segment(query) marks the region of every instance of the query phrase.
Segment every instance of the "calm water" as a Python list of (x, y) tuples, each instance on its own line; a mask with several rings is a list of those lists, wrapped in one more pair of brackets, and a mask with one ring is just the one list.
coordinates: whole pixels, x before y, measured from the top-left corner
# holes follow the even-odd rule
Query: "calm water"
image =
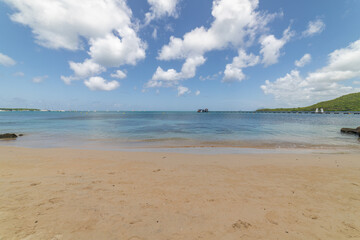
[(187, 147), (191, 146), (208, 147), (218, 146), (216, 147), (269, 148), (301, 148), (305, 147), (322, 148), (332, 148), (343, 147), (360, 149), (360, 143), (355, 136), (342, 135), (339, 131), (343, 127), (355, 127), (360, 126), (360, 115), (330, 114), (301, 114), (221, 112), (198, 113), (192, 112), (0, 112), (0, 133), (11, 132), (26, 134), (25, 136), (13, 141), (1, 141), (0, 145), (11, 145), (29, 147), (66, 147), (118, 149), (144, 147)]

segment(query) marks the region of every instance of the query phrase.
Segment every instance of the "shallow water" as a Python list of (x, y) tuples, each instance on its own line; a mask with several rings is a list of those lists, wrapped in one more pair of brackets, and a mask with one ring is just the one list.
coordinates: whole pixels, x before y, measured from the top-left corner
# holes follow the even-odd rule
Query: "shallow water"
[(0, 112), (0, 133), (10, 132), (26, 134), (14, 141), (1, 141), (0, 145), (11, 145), (27, 147), (66, 147), (103, 149), (158, 148), (220, 147), (273, 149), (280, 148), (305, 148), (324, 149), (341, 148), (360, 149), (360, 143), (355, 136), (340, 134), (340, 128), (345, 127), (355, 127), (360, 126), (360, 115), (350, 114), (315, 114), (232, 112), (211, 112), (207, 113), (185, 112)]

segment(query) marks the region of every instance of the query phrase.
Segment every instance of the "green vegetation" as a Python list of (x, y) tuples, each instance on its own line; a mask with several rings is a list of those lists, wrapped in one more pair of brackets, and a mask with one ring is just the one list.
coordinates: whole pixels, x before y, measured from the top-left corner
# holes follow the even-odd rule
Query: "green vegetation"
[(260, 112), (265, 111), (270, 112), (274, 112), (303, 111), (315, 111), (317, 107), (318, 109), (323, 108), (325, 112), (326, 111), (360, 111), (360, 91), (359, 93), (355, 93), (342, 96), (338, 98), (328, 101), (321, 102), (307, 107), (292, 108), (288, 108), (266, 109), (260, 109), (256, 111)]
[(20, 108), (0, 108), (1, 111), (41, 111), (38, 109), (34, 109)]

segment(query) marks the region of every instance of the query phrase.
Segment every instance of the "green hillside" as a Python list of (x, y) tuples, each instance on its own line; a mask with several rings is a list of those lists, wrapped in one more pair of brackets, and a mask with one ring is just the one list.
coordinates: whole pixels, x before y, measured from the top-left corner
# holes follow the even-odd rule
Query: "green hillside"
[(260, 109), (256, 111), (311, 111), (315, 111), (317, 107), (318, 109), (323, 108), (325, 112), (326, 111), (360, 111), (360, 92), (358, 93), (348, 94), (332, 100), (322, 102), (306, 107), (292, 108), (288, 108), (266, 109)]
[(5, 111), (41, 111), (38, 109), (34, 109), (20, 108), (0, 108), (0, 110)]

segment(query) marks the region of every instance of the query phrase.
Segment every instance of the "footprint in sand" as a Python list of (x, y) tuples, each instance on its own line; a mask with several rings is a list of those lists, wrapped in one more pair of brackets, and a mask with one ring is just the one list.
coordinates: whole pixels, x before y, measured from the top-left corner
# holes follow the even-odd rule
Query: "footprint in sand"
[(355, 226), (351, 224), (346, 222), (342, 222), (343, 225), (348, 228), (347, 231), (349, 229), (357, 232), (360, 233), (360, 229), (359, 231)]
[(61, 198), (52, 198), (48, 200), (50, 203), (54, 204), (58, 203), (62, 201)]
[(314, 212), (319, 212), (316, 210), (310, 209), (306, 209), (306, 212), (302, 213), (302, 215), (308, 218), (310, 218), (314, 220), (318, 219), (318, 217), (315, 213), (314, 215)]
[(360, 230), (358, 229), (352, 224), (346, 222), (342, 222), (343, 226), (339, 226), (339, 227), (338, 231), (345, 234), (348, 238), (349, 239), (359, 239), (360, 235)]
[(130, 224), (131, 225), (142, 222), (142, 220), (135, 220), (128, 223)]
[(304, 213), (302, 215), (308, 218), (310, 218), (314, 220), (318, 219), (318, 216), (312, 214)]
[(244, 230), (242, 229), (247, 229), (252, 226), (251, 224), (241, 220), (239, 220), (231, 226), (235, 229), (240, 229)]
[(276, 213), (274, 212), (268, 212), (265, 216), (265, 218), (268, 219), (266, 220), (272, 224), (277, 225), (278, 225), (278, 222), (276, 220), (278, 217)]
[(36, 186), (42, 183), (40, 182), (36, 182), (38, 183), (33, 183), (29, 185), (31, 186)]
[(46, 202), (42, 202), (35, 205), (38, 207), (39, 207), (46, 204), (44, 203)]

